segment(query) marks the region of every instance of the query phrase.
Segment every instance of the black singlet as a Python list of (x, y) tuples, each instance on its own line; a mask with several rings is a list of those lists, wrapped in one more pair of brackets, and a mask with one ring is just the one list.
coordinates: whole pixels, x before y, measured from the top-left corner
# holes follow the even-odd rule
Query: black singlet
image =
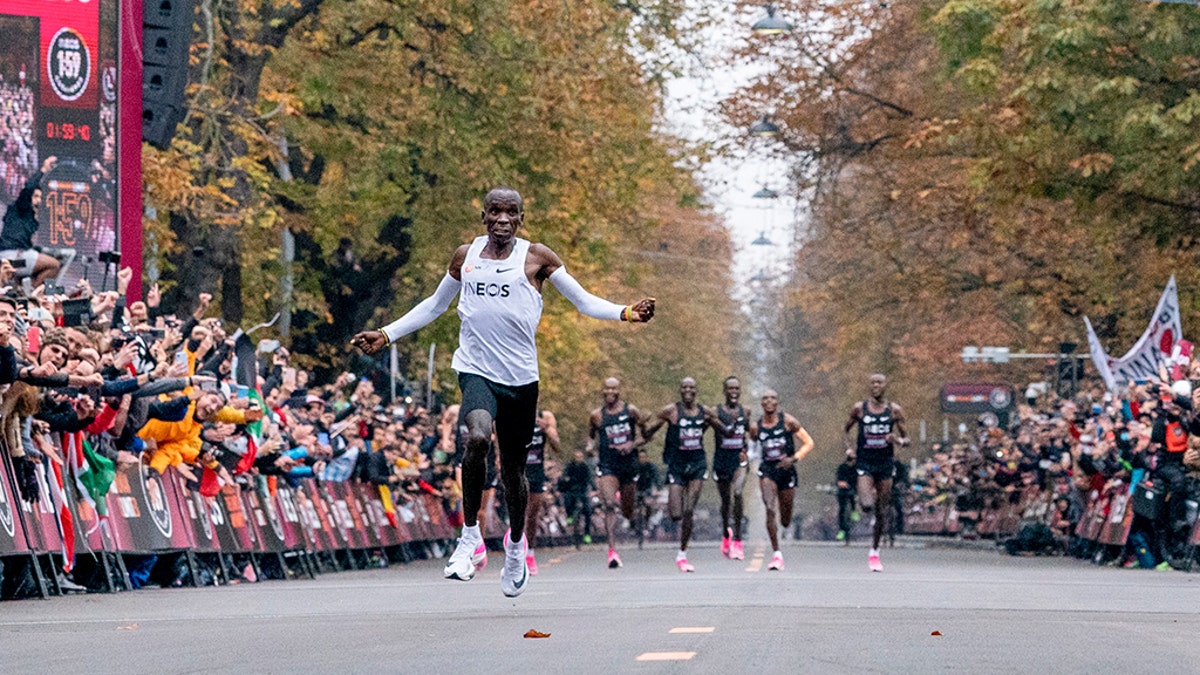
[(890, 401), (881, 413), (872, 413), (869, 409), (869, 401), (863, 401), (862, 406), (862, 414), (858, 424), (857, 461), (859, 465), (868, 464), (873, 466), (880, 465), (889, 465), (894, 459), (894, 449), (889, 437), (892, 433), (895, 425), (895, 420), (892, 413), (892, 406)]
[(777, 424), (771, 427), (765, 427), (761, 416), (758, 423), (758, 438), (761, 446), (763, 462), (778, 462), (786, 456), (795, 456), (794, 434), (786, 429), (785, 415), (781, 411), (778, 415)]
[(598, 431), (598, 458), (601, 465), (610, 465), (615, 462), (632, 461), (636, 459), (637, 454), (631, 451), (622, 455), (615, 447), (634, 441), (634, 421), (629, 411), (628, 403), (622, 401), (622, 407), (617, 413), (609, 413), (606, 406), (601, 407), (601, 414), (600, 427)]
[(668, 463), (688, 463), (704, 459), (703, 446), (702, 441), (706, 423), (704, 410), (703, 406), (697, 404), (697, 415), (685, 415), (682, 402), (676, 402), (677, 422), (669, 423), (664, 448), (664, 456)]
[(718, 418), (728, 429), (732, 429), (732, 434), (728, 436), (718, 433), (714, 434), (714, 444), (716, 452), (727, 452), (740, 453), (746, 449), (746, 433), (748, 428), (747, 411), (744, 407), (739, 405), (735, 416), (728, 412), (724, 406), (717, 406)]

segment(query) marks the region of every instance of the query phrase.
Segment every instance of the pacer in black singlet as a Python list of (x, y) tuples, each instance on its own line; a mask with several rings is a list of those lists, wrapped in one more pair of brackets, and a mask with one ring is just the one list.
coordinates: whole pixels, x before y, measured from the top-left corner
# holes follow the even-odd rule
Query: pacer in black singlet
[(649, 439), (663, 424), (668, 426), (664, 447), (664, 461), (667, 466), (669, 490), (668, 505), (672, 519), (681, 523), (681, 546), (676, 558), (676, 563), (681, 572), (694, 572), (694, 567), (687, 561), (686, 550), (692, 532), (694, 508), (699, 498), (707, 471), (703, 440), (705, 430), (711, 426), (721, 435), (726, 434), (726, 428), (718, 418), (713, 408), (706, 408), (697, 403), (697, 386), (694, 378), (686, 377), (680, 383), (680, 402), (663, 407), (654, 424), (645, 429), (645, 438)]
[(623, 565), (615, 549), (615, 526), (618, 504), (625, 519), (632, 519), (636, 493), (636, 483), (639, 473), (637, 450), (646, 442), (639, 435), (645, 428), (638, 408), (621, 399), (620, 380), (611, 376), (604, 381), (602, 391), (603, 405), (592, 411), (589, 420), (589, 434), (588, 451), (597, 453), (598, 458), (596, 483), (604, 511), (605, 530), (609, 547), (607, 565), (615, 569)]
[[(779, 545), (778, 529), (780, 525), (785, 529), (790, 526), (793, 514), (795, 491), (798, 481), (795, 463), (805, 457), (814, 447), (813, 439), (794, 417), (779, 410), (778, 395), (774, 390), (766, 390), (761, 401), (763, 414), (755, 426), (755, 436), (760, 446), (762, 455), (758, 470), (762, 497), (766, 512), (766, 524), (773, 551), (772, 559), (767, 570), (783, 570), (784, 562)], [(800, 448), (796, 448), (796, 440), (800, 440)]]
[(744, 560), (744, 553), (742, 545), (743, 494), (748, 468), (747, 443), (752, 427), (747, 409), (740, 405), (741, 386), (738, 378), (731, 376), (724, 381), (725, 404), (716, 408), (717, 416), (726, 429), (726, 434), (714, 434), (713, 471), (720, 499), (720, 512), (722, 528), (721, 552), (724, 556), (737, 560)]
[[(876, 572), (883, 571), (879, 556), (879, 546), (884, 531), (890, 531), (890, 521), (894, 515), (892, 505), (892, 486), (894, 470), (894, 449), (896, 445), (907, 446), (909, 442), (904, 425), (904, 415), (900, 406), (885, 399), (887, 380), (883, 374), (872, 374), (869, 379), (870, 398), (855, 405), (845, 426), (846, 449), (855, 453), (858, 478), (857, 487), (860, 506), (864, 512), (875, 516), (872, 544), (868, 560), (869, 570)], [(858, 426), (857, 437), (852, 437), (850, 431)]]
[(539, 519), (543, 494), (548, 490), (548, 480), (545, 469), (546, 453), (547, 446), (556, 456), (561, 451), (555, 416), (549, 411), (543, 410), (538, 412), (526, 459), (526, 476), (529, 487), (525, 530), (529, 543), (526, 555), (526, 562), (531, 575), (537, 575), (538, 571), (535, 555), (535, 550), (539, 528)]

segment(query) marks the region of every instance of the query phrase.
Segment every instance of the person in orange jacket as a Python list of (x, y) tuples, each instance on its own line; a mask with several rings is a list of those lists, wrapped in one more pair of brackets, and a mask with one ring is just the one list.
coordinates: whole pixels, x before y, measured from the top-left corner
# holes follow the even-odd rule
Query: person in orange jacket
[(150, 419), (137, 434), (145, 441), (153, 441), (154, 451), (149, 464), (151, 468), (160, 473), (164, 472), (168, 466), (174, 466), (187, 476), (190, 472), (181, 465), (194, 463), (201, 453), (203, 441), (204, 422), (224, 422), (236, 424), (246, 424), (260, 420), (263, 414), (261, 410), (255, 409), (241, 410), (227, 406), (224, 397), (219, 393), (193, 388), (186, 398), (179, 401), (189, 400), (185, 410), (182, 405), (178, 408), (182, 413), (177, 420), (170, 416), (166, 419)]

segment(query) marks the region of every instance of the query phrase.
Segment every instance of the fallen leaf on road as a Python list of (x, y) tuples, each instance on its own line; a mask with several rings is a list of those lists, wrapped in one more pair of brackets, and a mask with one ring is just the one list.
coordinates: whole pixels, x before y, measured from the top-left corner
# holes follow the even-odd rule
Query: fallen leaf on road
[(548, 638), (552, 635), (549, 633), (543, 633), (536, 630), (531, 629), (523, 635), (524, 638)]
[(127, 626), (121, 626), (116, 629), (118, 630), (134, 630), (138, 629), (138, 625), (139, 624), (135, 623)]
[(931, 636), (942, 636), (942, 633), (939, 631), (935, 630), (931, 632)]

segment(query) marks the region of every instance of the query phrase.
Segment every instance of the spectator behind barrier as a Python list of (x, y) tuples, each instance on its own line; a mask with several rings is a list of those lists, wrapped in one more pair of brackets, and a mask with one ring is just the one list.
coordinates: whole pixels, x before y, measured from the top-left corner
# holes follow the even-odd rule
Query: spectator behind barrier
[[(1020, 406), (1009, 429), (990, 428), (981, 420), (975, 433), (964, 433), (956, 442), (931, 444), (929, 456), (915, 466), (903, 509), (908, 516), (940, 512), (953, 505), (960, 537), (976, 537), (987, 514), (1014, 513), (1019, 517), (1006, 523), (1009, 527), (1045, 525), (1063, 548), (1093, 553), (1093, 548), (1081, 547), (1074, 534), (1089, 505), (1100, 504), (1114, 496), (1134, 494), (1140, 483), (1166, 506), (1156, 511), (1144, 509), (1133, 518), (1131, 541), (1143, 537), (1157, 566), (1185, 567), (1195, 553), (1187, 542), (1198, 517), (1194, 505), (1200, 498), (1200, 388), (1193, 389), (1190, 379), (1171, 380), (1164, 366), (1156, 379), (1131, 383), (1114, 396), (1098, 383), (1085, 383), (1077, 397), (1062, 400), (1049, 393)], [(1136, 564), (1134, 546), (1129, 542), (1117, 551), (1094, 550), (1099, 559), (1127, 566)], [(1200, 363), (1193, 360), (1186, 369), (1187, 377), (1200, 382)], [(994, 533), (999, 537), (1018, 534), (1014, 531)]]

